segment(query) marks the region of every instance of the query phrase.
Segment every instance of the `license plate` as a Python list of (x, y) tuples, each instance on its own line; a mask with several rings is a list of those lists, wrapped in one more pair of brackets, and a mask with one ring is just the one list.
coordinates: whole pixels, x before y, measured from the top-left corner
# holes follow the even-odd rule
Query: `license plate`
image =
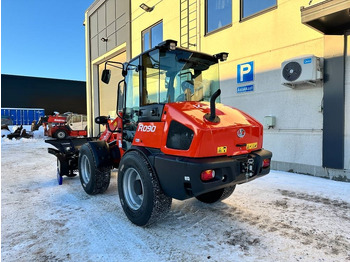
[(246, 145), (246, 149), (249, 150), (257, 148), (258, 143), (256, 142), (254, 143), (250, 143)]

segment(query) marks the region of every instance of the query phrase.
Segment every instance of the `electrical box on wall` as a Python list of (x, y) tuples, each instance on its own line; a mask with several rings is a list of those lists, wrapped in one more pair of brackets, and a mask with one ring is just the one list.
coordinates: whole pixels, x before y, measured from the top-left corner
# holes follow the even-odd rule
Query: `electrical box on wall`
[(265, 116), (264, 119), (264, 127), (268, 129), (273, 128), (275, 127), (276, 123), (276, 117), (274, 116)]
[(289, 59), (285, 61), (281, 64), (281, 84), (293, 88), (301, 84), (305, 84), (316, 85), (316, 83), (322, 81), (323, 77), (323, 58), (320, 58), (313, 55), (310, 55), (297, 58)]

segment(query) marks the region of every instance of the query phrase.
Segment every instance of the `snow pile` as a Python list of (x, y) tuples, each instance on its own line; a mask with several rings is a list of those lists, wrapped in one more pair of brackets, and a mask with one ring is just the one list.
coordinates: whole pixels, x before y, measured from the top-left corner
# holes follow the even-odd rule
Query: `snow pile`
[(39, 129), (33, 132), (33, 137), (37, 139), (42, 138), (47, 138), (44, 134), (44, 127), (42, 126), (40, 126)]
[(12, 133), (8, 130), (6, 129), (1, 129), (1, 138), (6, 138), (8, 134)]
[[(29, 125), (23, 125), (23, 130), (26, 130), (27, 134), (33, 134), (33, 138), (36, 139), (47, 139), (48, 137), (44, 135), (44, 127), (42, 126), (39, 127), (39, 129), (32, 132), (31, 130), (31, 126)], [(7, 138), (7, 134), (8, 135), (15, 132), (20, 126), (14, 125), (12, 126), (8, 126), (9, 130), (5, 129), (2, 129), (1, 132), (1, 138), (2, 142), (6, 142), (11, 140)], [(31, 138), (29, 138), (20, 138), (19, 140), (27, 140)], [(13, 140), (17, 140), (18, 139), (11, 139)]]

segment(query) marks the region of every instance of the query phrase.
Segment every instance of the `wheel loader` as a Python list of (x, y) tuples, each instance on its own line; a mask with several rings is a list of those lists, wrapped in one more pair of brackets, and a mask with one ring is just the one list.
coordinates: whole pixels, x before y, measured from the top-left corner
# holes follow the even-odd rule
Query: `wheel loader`
[(82, 187), (87, 194), (93, 195), (105, 192), (109, 186), (111, 169), (118, 168), (118, 191), (121, 205), (126, 215), (131, 222), (139, 226), (147, 226), (164, 217), (171, 208), (172, 199), (183, 200), (194, 197), (200, 201), (208, 204), (223, 200), (232, 194), (237, 184), (242, 184), (263, 176), (269, 173), (272, 153), (263, 148), (263, 127), (257, 120), (240, 110), (220, 103), (219, 62), (225, 62), (229, 53), (210, 55), (177, 47), (177, 41), (167, 40), (125, 63), (107, 61), (101, 77), (103, 82), (108, 83), (111, 76), (110, 66), (119, 67), (124, 78), (118, 85), (117, 96), (116, 119), (101, 115), (95, 119), (96, 123), (105, 127), (105, 131), (98, 137), (78, 138), (46, 141), (58, 149), (49, 148), (49, 152), (57, 156), (57, 174), (60, 184), (63, 176), (74, 176), (78, 170)]

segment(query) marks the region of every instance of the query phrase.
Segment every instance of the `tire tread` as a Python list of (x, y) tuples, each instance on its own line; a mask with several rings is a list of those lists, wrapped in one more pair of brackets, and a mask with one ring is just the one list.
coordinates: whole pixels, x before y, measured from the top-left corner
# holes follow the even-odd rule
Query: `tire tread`
[[(87, 190), (84, 186), (83, 187), (87, 194), (94, 195), (103, 193), (108, 189), (110, 182), (110, 168), (106, 167), (97, 168), (99, 167), (97, 167), (93, 152), (91, 146), (87, 143), (82, 146), (80, 150), (80, 154), (83, 154), (85, 150), (86, 151), (90, 154), (92, 160), (91, 167), (94, 170), (91, 170), (92, 174), (94, 171), (94, 180), (93, 177), (89, 178), (95, 181), (91, 181), (94, 183), (91, 190)], [(79, 170), (80, 168), (80, 156), (79, 158)], [(80, 177), (82, 184), (83, 186), (83, 184), (82, 180)]]
[[(161, 188), (157, 178), (150, 164), (144, 156), (140, 153), (136, 151), (132, 151), (123, 156), (120, 166), (121, 170), (119, 170), (118, 175), (118, 187), (120, 199), (124, 210), (130, 221), (137, 225), (146, 227), (151, 225), (165, 217), (169, 211), (171, 207), (172, 202), (172, 198), (164, 194), (163, 190)], [(131, 218), (130, 214), (128, 214), (128, 208), (124, 202), (123, 190), (121, 186), (122, 180), (120, 177), (124, 167), (124, 163), (129, 161), (129, 163), (134, 161), (140, 164), (141, 168), (144, 172), (148, 174), (151, 182), (153, 194), (153, 202), (151, 205), (152, 210), (149, 217), (141, 218)]]

